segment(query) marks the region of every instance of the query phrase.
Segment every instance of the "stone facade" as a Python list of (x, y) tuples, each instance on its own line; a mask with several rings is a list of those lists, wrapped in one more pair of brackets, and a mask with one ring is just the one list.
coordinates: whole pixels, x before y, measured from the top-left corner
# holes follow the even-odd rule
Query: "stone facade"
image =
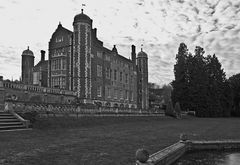
[[(143, 57), (141, 56), (142, 52), (136, 58), (135, 46), (132, 46), (132, 60), (128, 59), (120, 55), (115, 45), (112, 50), (105, 48), (102, 41), (97, 38), (97, 29), (92, 27), (92, 19), (86, 15), (82, 12), (74, 17), (73, 26), (73, 32), (64, 28), (60, 23), (49, 42), (49, 62), (48, 83), (49, 87), (55, 87), (65, 89), (73, 90), (76, 94), (80, 102), (87, 103), (95, 103), (103, 106), (136, 108), (137, 106), (142, 109), (148, 109), (148, 92), (147, 87), (148, 81), (147, 58), (147, 54)], [(55, 60), (59, 60), (61, 63), (56, 65), (60, 67), (56, 70)], [(60, 55), (55, 56), (55, 52)], [(141, 91), (137, 89), (141, 87)], [(142, 71), (138, 71), (139, 68)], [(136, 82), (142, 82), (139, 84)]]
[(17, 83), (6, 81), (1, 79), (1, 75), (0, 78), (0, 107), (6, 100), (10, 100), (29, 103), (34, 103), (38, 102), (39, 103), (43, 103), (66, 104), (75, 103), (75, 101), (76, 97), (75, 92), (67, 90), (52, 88), (43, 87), (31, 85), (29, 85)]
[(92, 65), (92, 50), (91, 52), (92, 46), (92, 36), (91, 38), (92, 30), (92, 21), (89, 17), (82, 13), (80, 14), (79, 14), (74, 17), (73, 28), (74, 29), (73, 36), (73, 87), (76, 92), (78, 97), (85, 100), (82, 101), (86, 102), (88, 102), (91, 100), (92, 96)]
[(148, 58), (146, 53), (141, 49), (141, 52), (138, 53), (137, 60), (137, 67), (138, 83), (137, 81), (138, 87), (138, 92), (137, 90), (138, 96), (138, 107), (141, 107), (143, 109), (148, 109), (149, 107), (149, 96), (148, 79)]
[(45, 60), (45, 51), (41, 50), (41, 59), (38, 64), (33, 67), (33, 85), (41, 86), (43, 87), (47, 87), (47, 83), (48, 71), (48, 62), (49, 61)]
[(72, 32), (68, 30), (61, 25), (61, 23), (60, 22), (56, 30), (53, 34), (51, 38), (49, 43), (48, 70), (48, 87), (72, 90)]
[(137, 58), (136, 55), (135, 45), (132, 45), (131, 59), (128, 59), (119, 54), (115, 45), (111, 50), (103, 46), (103, 42), (97, 38), (97, 29), (92, 27), (92, 19), (85, 15), (82, 10), (82, 13), (75, 15), (73, 23), (73, 32), (63, 27), (60, 22), (49, 42), (48, 67), (47, 83), (49, 88), (56, 88), (75, 92), (78, 101), (84, 103), (94, 103), (103, 106), (113, 107), (132, 108), (148, 109), (148, 73), (147, 54), (142, 51), (138, 53)]

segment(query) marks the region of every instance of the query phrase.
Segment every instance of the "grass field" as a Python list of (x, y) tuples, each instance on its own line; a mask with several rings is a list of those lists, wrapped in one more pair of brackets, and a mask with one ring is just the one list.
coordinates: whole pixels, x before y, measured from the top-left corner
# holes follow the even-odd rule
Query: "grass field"
[(124, 117), (116, 118), (111, 117), (91, 118), (86, 118), (74, 119), (65, 118), (49, 120), (43, 120), (35, 124), (35, 129), (31, 131), (7, 132), (0, 133), (0, 164), (29, 165), (90, 165), (129, 165), (133, 165), (135, 161), (135, 151), (139, 148), (145, 147), (151, 154), (172, 144), (178, 141), (180, 133), (188, 133), (191, 139), (206, 139), (210, 140), (221, 139), (240, 139), (240, 118), (199, 118), (187, 117), (181, 120), (165, 117), (138, 117), (134, 118)]

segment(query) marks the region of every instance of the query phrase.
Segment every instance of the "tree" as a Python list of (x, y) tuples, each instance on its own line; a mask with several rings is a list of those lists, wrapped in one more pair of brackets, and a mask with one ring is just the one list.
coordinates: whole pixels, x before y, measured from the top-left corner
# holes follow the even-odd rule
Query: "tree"
[(225, 111), (229, 109), (226, 102), (228, 102), (227, 99), (225, 91), (228, 86), (226, 82), (226, 76), (221, 66), (221, 64), (215, 55), (215, 54), (212, 56), (208, 55), (206, 59), (207, 61), (207, 66), (206, 64), (208, 76), (208, 95), (209, 107), (210, 116), (229, 116), (227, 112)]
[(235, 75), (234, 75), (230, 77), (228, 81), (229, 83), (229, 85), (231, 89), (233, 100), (233, 107), (232, 112), (231, 112), (233, 116), (240, 116), (240, 73)]
[(187, 65), (188, 51), (187, 46), (183, 43), (181, 43), (178, 49), (178, 53), (176, 56), (176, 63), (174, 66), (174, 71), (175, 79), (172, 83), (173, 88), (172, 97), (173, 103), (179, 102), (183, 108), (183, 109), (187, 109), (189, 100), (188, 99), (187, 97), (188, 93), (187, 94), (188, 90), (187, 69)]
[(168, 117), (169, 116), (175, 117), (175, 113), (172, 102), (173, 101), (169, 100), (167, 106), (165, 113)]
[(171, 100), (171, 94), (173, 89), (171, 85), (170, 84), (166, 85), (167, 84), (163, 85), (162, 90), (162, 94), (165, 105), (166, 104)]
[(189, 99), (191, 102), (189, 109), (192, 110), (196, 111), (196, 115), (202, 117), (208, 116), (207, 115), (207, 110), (208, 108), (206, 103), (208, 101), (206, 97), (207, 97), (207, 78), (206, 65), (206, 61), (203, 55), (204, 55), (205, 52), (202, 47), (196, 46), (195, 50), (195, 54), (194, 56), (190, 55), (188, 61), (188, 67), (189, 87), (189, 92), (188, 90), (189, 95)]
[(162, 103), (164, 94), (162, 93), (164, 93), (164, 89), (162, 88), (160, 88), (160, 86), (154, 83), (149, 83), (148, 88), (149, 86), (149, 107), (152, 108), (160, 108), (161, 104)]
[(174, 107), (176, 113), (176, 117), (179, 118), (181, 118), (181, 108), (179, 103), (178, 101), (175, 105), (175, 109)]
[(227, 117), (231, 116), (231, 112), (233, 111), (233, 93), (231, 89), (230, 82), (227, 80), (226, 80), (223, 85), (222, 95), (221, 100), (221, 104), (223, 108), (223, 116)]
[(175, 79), (172, 83), (173, 87), (173, 93), (172, 97), (175, 102), (179, 102), (181, 107), (185, 107), (183, 109), (194, 111), (196, 112), (196, 116), (203, 117), (208, 117), (229, 116), (231, 107), (231, 95), (229, 92), (230, 87), (228, 82), (226, 81), (226, 77), (225, 73), (222, 68), (221, 64), (218, 60), (214, 53), (214, 56), (209, 55), (206, 57), (204, 57), (205, 50), (197, 45), (193, 56), (190, 52), (187, 52), (187, 48), (185, 44), (180, 44), (179, 51), (176, 57), (177, 62), (174, 66), (174, 71)]

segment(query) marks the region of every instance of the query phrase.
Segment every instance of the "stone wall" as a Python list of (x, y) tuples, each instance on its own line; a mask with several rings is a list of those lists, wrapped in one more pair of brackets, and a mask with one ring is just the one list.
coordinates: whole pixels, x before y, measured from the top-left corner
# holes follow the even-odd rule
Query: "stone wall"
[(13, 100), (31, 102), (53, 103), (69, 104), (75, 101), (75, 94), (73, 91), (58, 89), (49, 88), (36, 86), (30, 85), (21, 84), (7, 81), (2, 81), (4, 80), (0, 79), (0, 107), (2, 103), (3, 104), (4, 104), (4, 100)]
[(4, 77), (0, 76), (0, 111), (4, 109), (4, 105), (5, 91), (3, 85), (3, 78)]
[(202, 150), (227, 150), (240, 149), (240, 141), (238, 140), (225, 140), (223, 141), (193, 141), (189, 142), (190, 150), (195, 150), (193, 151)]
[(142, 163), (138, 161), (137, 160), (136, 165), (170, 165), (182, 156), (188, 149), (188, 145), (185, 144), (180, 142), (178, 142), (156, 153), (152, 154), (149, 158), (147, 162), (143, 163)]
[(212, 141), (195, 141), (188, 140), (184, 141), (180, 141), (168, 147), (153, 154), (149, 156), (149, 158), (146, 162), (142, 163), (137, 160), (136, 165), (170, 165), (173, 163), (182, 156), (185, 152), (190, 151), (210, 150), (221, 150), (219, 151), (226, 150), (239, 150), (240, 148), (240, 141), (238, 140), (232, 140)]

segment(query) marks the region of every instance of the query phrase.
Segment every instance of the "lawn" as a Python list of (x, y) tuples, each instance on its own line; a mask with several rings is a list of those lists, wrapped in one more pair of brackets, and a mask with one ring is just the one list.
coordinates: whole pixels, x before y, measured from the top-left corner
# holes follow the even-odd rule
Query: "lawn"
[(210, 140), (221, 139), (240, 139), (240, 122), (239, 118), (199, 118), (187, 117), (181, 120), (165, 117), (107, 117), (89, 118), (86, 117), (77, 119), (63, 118), (48, 120), (42, 120), (35, 124), (35, 128), (31, 131), (7, 132), (0, 133), (0, 164), (29, 165), (80, 165), (121, 165), (133, 165), (135, 161), (135, 151), (139, 148), (145, 147), (151, 154), (172, 144), (178, 141), (180, 133), (188, 133), (191, 139), (206, 139)]

